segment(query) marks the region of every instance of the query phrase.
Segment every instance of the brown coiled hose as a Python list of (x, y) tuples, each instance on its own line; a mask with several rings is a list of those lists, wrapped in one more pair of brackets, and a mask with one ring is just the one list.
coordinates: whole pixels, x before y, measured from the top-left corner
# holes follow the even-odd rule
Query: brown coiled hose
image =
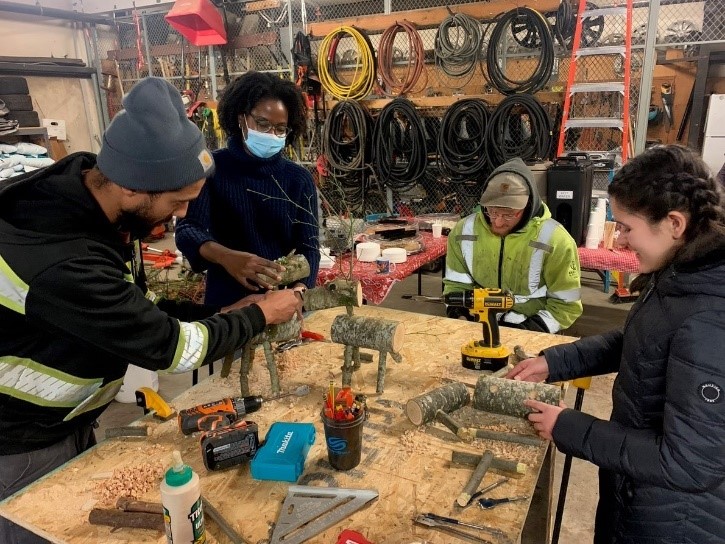
[[(395, 23), (386, 29), (381, 36), (378, 49), (378, 74), (385, 86), (385, 92), (389, 95), (405, 95), (413, 90), (422, 74), (426, 74), (423, 88), (427, 82), (427, 72), (424, 71), (424, 58), (425, 52), (423, 43), (415, 25), (404, 20)], [(408, 39), (408, 55), (404, 78), (397, 78), (394, 72), (394, 44), (396, 36), (400, 32), (405, 32)]]

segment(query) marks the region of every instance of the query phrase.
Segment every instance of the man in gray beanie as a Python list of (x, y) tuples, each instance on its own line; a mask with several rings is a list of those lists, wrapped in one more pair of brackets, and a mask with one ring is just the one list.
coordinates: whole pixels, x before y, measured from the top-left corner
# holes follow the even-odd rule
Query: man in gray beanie
[[(100, 154), (75, 153), (46, 168), (11, 179), (0, 188), (0, 332), (0, 500), (12, 494), (95, 444), (93, 424), (120, 389), (129, 363), (151, 370), (174, 373), (190, 371), (235, 351), (270, 324), (289, 321), (301, 305), (293, 290), (274, 291), (244, 299), (225, 308), (161, 299), (147, 290), (138, 238), (173, 217), (184, 217), (190, 201), (197, 197), (214, 165), (200, 130), (187, 119), (179, 92), (163, 79), (149, 78), (140, 81), (124, 99), (125, 110), (117, 114), (105, 133)], [(0, 517), (0, 542), (46, 542)]]
[[(539, 196), (531, 171), (521, 159), (515, 158), (498, 167), (485, 182), (480, 202), (482, 209), (461, 220), (449, 234), (444, 287), (444, 294), (482, 287), (507, 289), (515, 295), (515, 306), (501, 317), (499, 324), (542, 332), (555, 333), (570, 326), (583, 313), (580, 297), (580, 268), (576, 244), (564, 227), (552, 218), (549, 210)], [(448, 317), (473, 318), (465, 308), (447, 307)]]

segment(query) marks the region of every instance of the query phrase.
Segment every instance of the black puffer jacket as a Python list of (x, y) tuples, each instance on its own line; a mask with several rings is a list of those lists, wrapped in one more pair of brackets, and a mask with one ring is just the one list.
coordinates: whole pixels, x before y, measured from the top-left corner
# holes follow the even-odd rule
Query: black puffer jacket
[(596, 522), (596, 543), (639, 544), (713, 544), (725, 541), (725, 242), (717, 239), (704, 257), (671, 266), (656, 275), (629, 315), (623, 330), (544, 350), (550, 371), (550, 381), (620, 371), (614, 384), (612, 421), (603, 421), (586, 414), (567, 409), (562, 412), (553, 430), (554, 441), (561, 451), (599, 465), (602, 492)]

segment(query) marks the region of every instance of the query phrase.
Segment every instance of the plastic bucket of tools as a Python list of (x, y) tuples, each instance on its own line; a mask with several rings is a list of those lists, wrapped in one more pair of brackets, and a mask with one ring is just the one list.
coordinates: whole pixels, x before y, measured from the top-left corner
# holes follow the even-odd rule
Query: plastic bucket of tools
[(328, 459), (331, 466), (338, 470), (344, 471), (352, 469), (360, 463), (362, 448), (363, 424), (367, 417), (367, 408), (362, 408), (352, 420), (328, 418), (323, 410), (321, 414), (328, 453)]

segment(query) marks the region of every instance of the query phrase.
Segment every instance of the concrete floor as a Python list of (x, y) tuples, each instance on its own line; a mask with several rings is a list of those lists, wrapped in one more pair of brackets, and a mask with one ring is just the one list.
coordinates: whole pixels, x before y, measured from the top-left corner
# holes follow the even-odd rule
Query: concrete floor
[[(560, 538), (560, 544), (584, 544), (592, 540), (594, 514), (598, 497), (596, 467), (584, 461), (573, 459)], [(609, 295), (603, 292), (601, 279), (593, 272), (583, 272), (582, 298), (584, 305), (584, 313), (567, 334), (574, 336), (585, 336), (600, 333), (622, 325), (631, 304), (613, 304), (609, 302)], [(414, 275), (395, 285), (381, 306), (432, 315), (444, 315), (443, 305), (419, 302), (402, 299), (401, 295), (417, 293), (417, 276)], [(611, 411), (611, 392), (614, 375), (593, 378), (591, 388), (584, 394), (583, 411), (604, 419), (608, 418)], [(126, 425), (142, 415), (141, 409), (133, 404), (125, 404), (114, 401), (99, 419), (100, 426), (96, 433), (99, 439), (103, 438), (105, 428)], [(191, 386), (191, 375), (159, 375), (159, 392), (163, 398), (172, 399)], [(422, 274), (422, 294), (437, 296), (441, 291), (441, 272), (430, 272)], [(555, 482), (552, 509), (556, 507), (564, 458), (561, 453), (557, 453)], [(567, 406), (574, 407), (575, 390), (571, 387), (565, 399)], [(200, 370), (200, 381), (207, 377), (207, 369)]]

